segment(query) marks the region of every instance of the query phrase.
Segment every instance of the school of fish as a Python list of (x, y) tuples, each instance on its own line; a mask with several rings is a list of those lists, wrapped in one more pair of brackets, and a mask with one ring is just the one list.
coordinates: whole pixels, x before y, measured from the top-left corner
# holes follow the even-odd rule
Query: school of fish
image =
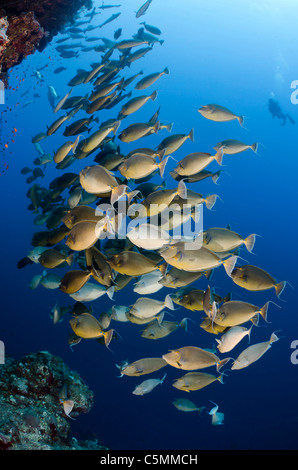
[[(190, 345), (174, 347), (159, 357), (137, 357), (131, 362), (117, 364), (121, 376), (140, 376), (154, 373), (165, 367), (181, 369), (172, 386), (183, 392), (197, 391), (215, 382), (223, 382), (223, 368), (231, 361), (231, 371), (246, 368), (262, 357), (279, 338), (275, 331), (264, 335), (264, 342), (249, 345), (234, 359), (230, 353), (245, 337), (250, 342), (253, 327), (267, 319), (270, 300), (263, 306), (232, 299), (230, 294), (222, 299), (212, 287), (202, 290), (192, 285), (204, 276), (211, 283), (213, 270), (224, 268), (225, 272), (237, 286), (252, 292), (274, 290), (279, 298), (287, 282), (278, 280), (261, 267), (242, 263), (239, 254), (240, 248), (252, 252), (256, 239), (255, 233), (238, 234), (229, 227), (206, 228), (192, 237), (174, 237), (172, 231), (195, 219), (197, 206), (212, 210), (218, 195), (200, 195), (200, 181), (210, 178), (211, 185), (218, 181), (224, 158), (246, 151), (257, 152), (258, 144), (229, 139), (218, 143), (214, 142), (214, 154), (203, 152), (195, 141), (196, 130), (192, 128), (173, 133), (173, 123), (164, 123), (159, 119), (160, 109), (145, 122), (138, 122), (138, 110), (158, 98), (158, 80), (168, 80), (170, 72), (167, 66), (144, 77), (142, 70), (133, 75), (126, 75), (131, 65), (162, 44), (160, 29), (145, 22), (133, 37), (119, 40), (123, 28), (118, 28), (111, 40), (101, 36), (86, 36), (86, 32), (102, 28), (119, 17), (121, 13), (116, 13), (97, 26), (92, 26), (91, 20), (102, 10), (122, 5), (103, 5), (84, 16), (88, 18), (67, 29), (62, 38), (56, 41), (56, 48), (63, 59), (78, 57), (77, 49), (98, 51), (100, 60), (85, 70), (79, 69), (60, 96), (52, 85), (48, 85), (48, 98), (53, 111), (53, 120), (46, 129), (33, 137), (32, 142), (40, 156), (33, 161), (35, 168), (25, 167), (22, 171), (31, 185), (27, 193), (35, 225), (42, 228), (32, 235), (32, 249), (18, 264), (19, 269), (32, 263), (41, 264), (41, 273), (31, 278), (30, 287), (34, 290), (40, 285), (48, 289), (60, 289), (73, 304), (67, 307), (56, 304), (50, 313), (55, 325), (68, 315), (72, 333), (67, 341), (71, 347), (83, 340), (95, 339), (108, 347), (121, 331), (121, 321), (140, 325), (140, 337), (150, 340), (160, 340), (178, 330), (187, 331), (192, 311), (202, 312), (201, 329), (217, 342), (217, 350), (200, 348), (200, 338), (193, 337)], [(204, 119), (218, 122), (237, 121), (243, 126), (244, 117), (218, 104), (206, 104), (197, 110)], [(167, 382), (167, 373), (139, 383), (132, 392), (135, 396), (151, 393), (157, 386)], [(138, 298), (133, 305), (117, 305), (117, 291), (131, 288), (130, 281)], [(177, 398), (172, 405), (184, 412), (202, 412), (207, 409), (184, 398)], [(52, 135), (59, 133), (66, 138), (53, 155), (44, 151), (43, 146)], [(48, 165), (56, 165), (57, 176), (46, 188), (37, 183)], [(89, 301), (100, 307), (100, 297), (106, 294), (111, 302), (111, 309), (96, 318)], [(194, 151), (179, 160), (173, 155), (189, 139)], [(224, 414), (219, 412), (216, 403), (209, 413), (213, 425), (223, 424)], [(167, 162), (175, 157), (175, 169), (168, 173), (175, 183), (173, 189), (167, 189)], [(120, 208), (124, 205), (128, 222), (135, 222), (124, 235)], [(147, 136), (154, 136), (157, 141), (155, 148), (147, 148), (142, 140)], [(152, 1), (148, 0), (135, 13), (137, 19), (146, 13)], [(82, 159), (80, 172), (71, 172), (68, 167)], [(101, 110), (111, 110), (111, 119), (101, 122)], [(175, 304), (185, 309), (181, 319), (175, 319)], [(71, 400), (63, 401), (68, 416), (73, 404)], [(207, 168), (213, 161), (220, 169), (214, 173)], [(85, 38), (88, 45), (65, 42)], [(134, 124), (126, 125), (126, 117), (136, 115)], [(153, 297), (160, 289), (165, 292), (160, 301)], [(124, 151), (126, 143), (136, 145), (128, 152)], [(67, 67), (58, 67), (54, 73), (62, 73)], [(189, 341), (189, 336), (184, 335), (183, 342)], [(172, 319), (165, 319), (170, 310)], [(212, 368), (214, 374), (203, 371)], [(159, 138), (161, 132), (169, 134)], [(81, 94), (75, 94), (78, 86)]]

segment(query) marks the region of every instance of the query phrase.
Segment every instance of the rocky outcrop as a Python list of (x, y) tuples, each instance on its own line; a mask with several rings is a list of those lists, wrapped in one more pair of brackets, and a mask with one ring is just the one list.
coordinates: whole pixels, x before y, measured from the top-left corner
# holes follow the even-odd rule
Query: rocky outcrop
[(8, 19), (5, 17), (0, 18), (0, 22), (5, 25), (2, 29), (2, 33), (6, 36), (1, 35), (2, 40), (2, 44), (0, 44), (0, 57), (2, 72), (5, 72), (12, 67), (20, 62), (21, 60), (34, 52), (36, 47), (45, 34), (43, 29), (35, 18), (33, 11), (27, 13), (23, 13), (18, 16), (14, 16)]
[(93, 403), (93, 393), (83, 381), (76, 371), (71, 371), (62, 359), (45, 351), (27, 355), (19, 360), (6, 359), (5, 364), (0, 366), (0, 450), (74, 450), (105, 449), (96, 441), (87, 441), (81, 442), (70, 436), (71, 420), (76, 418), (82, 413), (89, 413)]
[(8, 1), (0, 2), (0, 77), (7, 85), (7, 71), (12, 67), (18, 64), (26, 57), (37, 49), (41, 51), (50, 40), (68, 24), (72, 24), (75, 21), (76, 15), (80, 8), (84, 6), (90, 9), (92, 6), (92, 0), (29, 0)]

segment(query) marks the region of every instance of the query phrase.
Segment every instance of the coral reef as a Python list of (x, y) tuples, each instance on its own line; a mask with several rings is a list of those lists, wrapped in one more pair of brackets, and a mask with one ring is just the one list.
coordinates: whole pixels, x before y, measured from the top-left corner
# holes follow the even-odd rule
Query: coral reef
[(0, 19), (0, 59), (1, 57), (3, 52), (8, 42), (7, 31), (9, 25), (7, 20), (8, 19), (3, 17), (1, 18)]
[(3, 72), (20, 62), (21, 60), (34, 52), (37, 45), (44, 35), (44, 31), (43, 29), (35, 18), (33, 12), (27, 12), (20, 15), (11, 17), (8, 22), (6, 18), (1, 18), (0, 21), (6, 22), (8, 26), (6, 32), (0, 51), (0, 59)]
[(50, 0), (30, 0), (10, 1), (8, 0), (0, 3), (0, 36), (0, 78), (7, 84), (6, 72), (15, 65), (19, 64), (27, 55), (31, 54), (37, 49), (42, 50), (46, 45), (57, 33), (63, 29), (66, 24), (71, 24), (75, 21), (76, 15), (80, 8), (84, 6), (90, 9), (92, 6), (92, 0)]
[[(7, 358), (5, 364), (0, 366), (0, 450), (94, 450), (104, 449), (97, 440), (80, 442), (70, 435), (70, 422), (80, 414), (89, 412), (93, 403), (93, 394), (76, 371), (71, 371), (61, 358), (52, 355), (47, 351), (30, 354), (18, 360)], [(68, 416), (63, 401), (73, 403)]]

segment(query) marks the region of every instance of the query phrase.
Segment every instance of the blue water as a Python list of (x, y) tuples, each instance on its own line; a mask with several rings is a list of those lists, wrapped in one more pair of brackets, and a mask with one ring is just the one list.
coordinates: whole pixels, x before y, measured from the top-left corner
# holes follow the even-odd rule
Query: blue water
[[(177, 320), (189, 315), (196, 323), (189, 324), (189, 333), (180, 330), (163, 339), (152, 341), (141, 338), (139, 326), (129, 323), (114, 324), (122, 339), (111, 343), (112, 352), (91, 339), (82, 341), (71, 350), (68, 344), (69, 316), (55, 326), (50, 318), (50, 311), (57, 301), (64, 306), (70, 303), (64, 293), (39, 287), (33, 292), (28, 286), (32, 276), (43, 271), (39, 264), (18, 271), (16, 264), (31, 248), (32, 233), (41, 229), (32, 224), (34, 216), (27, 208), (30, 201), (25, 197), (29, 187), (20, 171), (24, 166), (30, 166), (38, 155), (31, 141), (32, 136), (45, 130), (56, 118), (47, 99), (47, 85), (53, 85), (61, 97), (69, 90), (67, 84), (79, 68), (90, 69), (90, 64), (99, 60), (101, 54), (94, 52), (81, 53), (77, 59), (60, 59), (53, 40), (42, 53), (36, 52), (11, 71), (4, 109), (10, 110), (2, 114), (1, 142), (9, 145), (1, 154), (1, 311), (0, 338), (5, 342), (7, 354), (17, 358), (30, 352), (45, 350), (62, 357), (71, 369), (76, 369), (95, 394), (94, 405), (90, 413), (71, 423), (73, 435), (79, 438), (99, 437), (106, 446), (114, 450), (204, 449), (297, 449), (297, 409), (298, 366), (291, 362), (291, 342), (298, 339), (297, 320), (297, 222), (296, 211), (298, 109), (291, 101), (291, 81), (298, 79), (297, 56), (297, 6), (293, 1), (211, 0), (207, 2), (194, 0), (153, 0), (145, 16), (137, 20), (134, 12), (143, 4), (138, 0), (127, 0), (122, 4), (120, 18), (101, 29), (89, 32), (89, 36), (102, 35), (112, 40), (115, 29), (123, 27), (122, 39), (127, 39), (137, 32), (140, 20), (160, 27), (164, 45), (155, 44), (151, 52), (124, 71), (125, 78), (143, 69), (144, 75), (169, 67), (170, 75), (161, 77), (149, 91), (158, 90), (158, 98), (125, 120), (120, 130), (135, 122), (146, 122), (160, 106), (160, 117), (163, 122), (174, 122), (173, 133), (187, 133), (194, 127), (195, 142), (188, 141), (173, 155), (177, 160), (194, 151), (212, 152), (216, 143), (229, 138), (261, 143), (256, 156), (251, 150), (224, 158), (224, 167), (217, 186), (210, 179), (188, 186), (204, 195), (216, 193), (220, 196), (212, 211), (204, 210), (204, 227), (226, 227), (229, 223), (233, 230), (246, 236), (253, 232), (258, 235), (253, 255), (241, 250), (244, 261), (265, 269), (280, 281), (287, 280), (293, 288), (287, 286), (279, 300), (273, 290), (254, 293), (237, 287), (221, 267), (215, 270), (211, 285), (222, 295), (232, 291), (233, 298), (263, 306), (269, 299), (280, 306), (270, 305), (267, 325), (252, 330), (251, 344), (268, 340), (273, 331), (282, 330), (277, 334), (282, 337), (259, 361), (240, 371), (228, 371), (224, 386), (217, 382), (197, 392), (186, 394), (172, 387), (173, 380), (182, 374), (171, 366), (155, 373), (153, 377), (160, 377), (167, 371), (166, 381), (151, 393), (142, 397), (133, 395), (132, 391), (144, 378), (118, 376), (117, 364), (124, 360), (133, 361), (142, 357), (160, 356), (171, 349), (189, 345), (211, 348), (215, 337), (200, 329), (202, 312), (190, 312), (181, 308), (174, 314)], [(171, 403), (177, 397), (189, 398), (199, 406), (213, 407), (209, 400), (218, 404), (225, 417), (224, 426), (212, 426), (210, 416), (179, 412)], [(196, 110), (207, 103), (217, 103), (245, 116), (244, 130), (237, 121), (217, 123), (204, 119)], [(268, 111), (268, 99), (273, 91), (283, 110), (296, 119), (296, 126), (273, 119)], [(120, 143), (124, 153), (141, 146), (154, 147), (169, 134), (163, 129), (159, 134), (131, 144)], [(114, 303), (130, 306), (137, 297), (131, 285), (116, 294)], [(40, 143), (51, 154), (64, 142), (63, 129)], [(46, 187), (59, 174), (54, 165), (47, 165), (45, 178), (36, 182)], [(105, 296), (93, 303), (95, 316), (110, 308), (113, 303)], [(74, 163), (67, 171), (77, 172), (94, 161), (92, 157)], [(100, 121), (116, 117), (121, 105), (99, 113)], [(177, 185), (168, 172), (175, 164), (172, 160), (164, 173), (170, 188)], [(103, 22), (114, 10), (108, 10), (93, 19), (92, 24)], [(74, 89), (73, 95), (84, 94), (93, 88), (80, 85)], [(42, 73), (45, 82), (39, 82), (32, 72), (44, 66)], [(171, 291), (165, 288), (151, 297), (162, 299)], [(205, 278), (194, 283), (194, 287), (207, 288), (208, 282)], [(247, 337), (236, 347), (239, 354), (247, 345)], [(62, 65), (68, 70), (54, 75), (53, 70)], [(213, 162), (209, 169), (218, 170), (218, 165)], [(24, 100), (34, 102), (23, 108)], [(18, 131), (12, 143), (14, 127)], [(19, 96), (28, 90), (25, 98)], [(32, 98), (37, 92), (41, 98)]]

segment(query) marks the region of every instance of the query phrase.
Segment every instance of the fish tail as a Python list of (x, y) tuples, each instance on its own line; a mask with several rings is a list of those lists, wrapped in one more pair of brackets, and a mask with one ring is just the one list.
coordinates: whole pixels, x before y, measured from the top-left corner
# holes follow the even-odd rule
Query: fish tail
[(163, 178), (163, 176), (165, 169), (166, 165), (169, 159), (169, 155), (168, 157), (160, 162), (158, 166), (159, 168), (161, 178), (162, 176)]
[(200, 416), (202, 415), (202, 414), (206, 409), (206, 407), (204, 406), (200, 407), (198, 407), (197, 410)]
[(283, 281), (279, 283), (274, 286), (275, 288), (276, 294), (278, 298), (279, 298), (285, 287), (287, 283), (287, 281)]
[(127, 194), (127, 198), (128, 204), (130, 204), (133, 198), (137, 196), (137, 194), (139, 194), (140, 193), (141, 195), (141, 192), (137, 190), (133, 190), (135, 191), (131, 191), (131, 193)]
[(121, 120), (119, 120), (115, 122), (113, 128), (113, 132), (115, 136), (118, 129), (121, 124)]
[(111, 199), (110, 202), (112, 206), (123, 196), (126, 194), (127, 186), (128, 185), (120, 185), (113, 188), (112, 189)]
[(75, 154), (77, 149), (80, 137), (80, 134), (76, 139), (72, 146), (72, 153)]
[(106, 345), (107, 349), (112, 339), (114, 331), (114, 329), (112, 329), (105, 332), (104, 333), (104, 337), (105, 347)]
[(169, 69), (167, 68), (169, 67), (166, 67), (163, 72), (165, 74), (169, 75), (170, 73)]
[(180, 327), (185, 331), (187, 331), (187, 322), (188, 318), (186, 317), (184, 318), (183, 318), (179, 324)]
[(158, 93), (157, 91), (154, 91), (150, 97), (152, 101), (155, 101), (157, 97)]
[(164, 306), (170, 309), (171, 310), (175, 310), (175, 307), (171, 298), (170, 294), (168, 294), (165, 299), (164, 304)]
[(223, 264), (227, 274), (228, 274), (229, 277), (231, 277), (231, 274), (234, 269), (236, 263), (238, 258), (238, 256), (231, 256), (231, 257), (223, 261)]
[(269, 301), (260, 309), (260, 313), (264, 320), (267, 322), (267, 314), (270, 301), (269, 303)]
[(183, 199), (187, 199), (187, 189), (185, 184), (183, 180), (181, 180), (178, 185), (177, 191), (177, 195), (181, 198)]
[(250, 338), (252, 329), (254, 325), (252, 324), (250, 328), (250, 330), (249, 328), (247, 335), (248, 333), (248, 339), (250, 344)]
[(169, 124), (165, 126), (165, 127), (168, 132), (171, 132), (174, 124), (172, 123)]
[(270, 344), (275, 342), (279, 340), (281, 338), (278, 338), (276, 334), (274, 332), (271, 334), (270, 341), (269, 339)]
[(221, 374), (218, 378), (217, 376), (217, 380), (222, 384), (226, 383), (223, 381), (223, 374)]
[(106, 292), (108, 296), (111, 300), (113, 300), (114, 290), (115, 290), (114, 286), (112, 286), (108, 288)]
[(221, 165), (222, 165), (223, 155), (224, 155), (223, 146), (221, 146), (217, 151), (216, 155), (214, 157), (218, 164)]
[(244, 120), (244, 116), (238, 116), (237, 118), (241, 126), (243, 127)]
[(259, 322), (259, 315), (258, 313), (256, 314), (251, 318), (251, 323), (252, 321), (253, 325), (258, 326)]
[(216, 366), (217, 372), (219, 372), (222, 367), (232, 358), (229, 357), (227, 358), (225, 358), (219, 361)]
[(251, 145), (251, 149), (256, 153), (257, 153), (258, 145), (257, 141), (256, 143), (255, 143)]
[(222, 171), (223, 170), (219, 170), (219, 171), (214, 173), (211, 178), (212, 178), (212, 180), (216, 185), (219, 178)]
[(125, 78), (123, 77), (118, 84), (117, 88), (121, 90), (123, 89), (123, 85), (125, 81)]
[(161, 385), (162, 384), (167, 375), (167, 374), (166, 372), (160, 381)]
[(73, 264), (75, 256), (75, 253), (72, 253), (71, 255), (66, 258), (66, 261), (69, 267), (70, 266)]
[(194, 129), (192, 128), (188, 136), (194, 143)]
[(256, 236), (255, 234), (251, 234), (251, 235), (247, 237), (244, 241), (244, 243), (248, 251), (251, 253), (254, 247), (255, 242), (256, 238)]
[(159, 159), (159, 161), (162, 161), (166, 153), (166, 148), (163, 149), (157, 152), (157, 155)]
[(168, 264), (166, 263), (165, 263), (161, 264), (161, 265), (157, 267), (161, 273), (163, 277), (164, 278), (166, 274), (168, 266)]
[(213, 195), (207, 196), (205, 199), (205, 204), (207, 209), (211, 210), (216, 202), (218, 196), (215, 194)]
[(161, 313), (161, 314), (156, 317), (156, 319), (158, 323), (158, 324), (160, 327), (164, 318), (164, 312)]
[(160, 121), (157, 121), (153, 127), (153, 132), (157, 134), (160, 128)]
[(213, 273), (213, 269), (209, 269), (211, 270), (208, 270), (205, 272), (204, 273), (205, 276), (208, 280), (211, 279)]

